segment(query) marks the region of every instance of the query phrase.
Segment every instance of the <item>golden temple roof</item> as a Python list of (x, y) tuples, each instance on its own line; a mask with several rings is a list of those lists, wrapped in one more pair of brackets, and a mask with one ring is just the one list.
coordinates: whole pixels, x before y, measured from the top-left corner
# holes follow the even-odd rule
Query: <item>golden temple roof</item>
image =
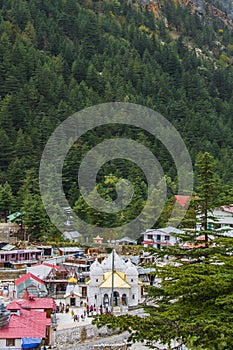
[(77, 283), (78, 281), (76, 278), (72, 277), (68, 279), (68, 283)]
[[(116, 271), (113, 272), (113, 278), (114, 276), (113, 282), (114, 288), (130, 289), (131, 287), (125, 280), (125, 273)], [(104, 280), (100, 285), (99, 287), (102, 288), (111, 288), (112, 286), (112, 272), (106, 272), (104, 275)]]

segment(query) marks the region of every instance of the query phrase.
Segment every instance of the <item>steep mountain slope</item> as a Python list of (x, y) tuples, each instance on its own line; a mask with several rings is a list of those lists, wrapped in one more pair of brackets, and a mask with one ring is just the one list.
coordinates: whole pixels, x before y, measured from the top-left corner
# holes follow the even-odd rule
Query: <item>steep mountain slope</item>
[[(14, 199), (10, 209), (24, 209), (31, 203), (38, 207), (38, 184), (38, 169), (41, 155), (47, 139), (58, 124), (71, 114), (88, 106), (110, 101), (125, 101), (145, 105), (159, 112), (172, 122), (184, 139), (194, 162), (198, 152), (209, 151), (213, 153), (216, 159), (218, 172), (224, 183), (232, 184), (233, 166), (232, 162), (233, 150), (232, 130), (233, 94), (233, 73), (232, 64), (233, 44), (232, 29), (227, 19), (209, 12), (201, 13), (202, 2), (198, 1), (179, 3), (164, 0), (150, 4), (137, 2), (129, 3), (124, 1), (30, 0), (0, 0), (0, 75), (0, 157), (1, 183), (11, 187)], [(79, 196), (77, 184), (77, 172), (80, 161), (87, 150), (103, 139), (103, 132), (97, 131), (83, 138), (71, 151), (64, 167), (64, 188), (73, 206)], [(105, 130), (107, 137), (127, 135), (142, 142), (156, 154), (168, 176), (175, 182), (176, 174), (171, 158), (164, 148), (155, 140), (139, 131), (119, 129)], [(106, 174), (116, 173), (118, 177), (135, 177), (141, 188), (145, 181), (142, 174), (131, 164), (118, 165), (113, 162), (106, 165), (98, 175), (100, 183)], [(171, 185), (170, 194), (174, 190)]]
[(168, 20), (166, 17), (167, 8), (171, 7), (173, 3), (177, 8), (184, 8), (189, 10), (193, 14), (195, 13), (202, 17), (203, 20), (211, 26), (216, 19), (221, 23), (221, 22), (229, 28), (232, 29), (232, 22), (230, 18), (230, 12), (231, 14), (230, 6), (226, 3), (220, 3), (216, 1), (196, 0), (173, 0), (169, 5), (167, 0), (154, 1), (150, 1), (144, 0), (142, 5), (149, 7), (156, 17), (163, 19), (169, 24)]

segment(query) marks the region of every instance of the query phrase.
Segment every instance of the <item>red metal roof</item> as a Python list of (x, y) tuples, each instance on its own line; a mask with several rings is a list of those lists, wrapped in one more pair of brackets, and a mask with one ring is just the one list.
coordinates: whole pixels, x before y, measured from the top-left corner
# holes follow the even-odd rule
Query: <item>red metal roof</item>
[(56, 310), (56, 303), (54, 299), (50, 298), (31, 298), (27, 299), (17, 299), (11, 302), (7, 307), (7, 309), (12, 310), (16, 309), (16, 304), (21, 308), (31, 310), (35, 309), (34, 310), (38, 309), (43, 310), (49, 309)]
[(51, 298), (34, 298), (34, 299), (22, 301), (24, 302), (20, 304), (22, 308), (33, 309), (45, 309), (43, 310), (50, 309), (56, 309), (56, 305), (55, 301)]
[(46, 312), (40, 311), (29, 310), (25, 310), (21, 309), (19, 314), (12, 314), (9, 322), (7, 326), (1, 328), (0, 335), (0, 339), (15, 338), (19, 339), (27, 337), (45, 338), (46, 334), (46, 326), (51, 324), (51, 320), (46, 317)]
[(146, 240), (141, 243), (144, 244), (153, 245), (155, 243), (152, 241), (146, 241)]
[(154, 242), (150, 241), (146, 241), (146, 240), (142, 242), (142, 244), (153, 245), (157, 244), (166, 245), (171, 245), (170, 242), (166, 241), (152, 241)]
[(191, 198), (196, 199), (200, 198), (197, 196), (180, 195), (175, 195), (176, 203), (177, 203), (181, 206), (183, 207), (187, 207), (189, 203), (189, 201)]
[(222, 206), (219, 208), (226, 212), (233, 213), (233, 206), (231, 205), (227, 206), (228, 205)]
[(43, 262), (43, 265), (57, 269), (59, 269), (59, 266), (58, 265), (50, 264), (52, 263)]
[(42, 284), (45, 284), (43, 280), (42, 280), (38, 277), (29, 272), (29, 273), (24, 274), (24, 275), (16, 280), (15, 281), (15, 285), (17, 286), (22, 283), (26, 281), (28, 279), (33, 279), (37, 281)]
[(175, 195), (176, 200), (176, 204), (177, 202), (180, 206), (185, 207), (187, 206), (189, 199), (190, 201), (191, 196), (179, 195)]
[(7, 309), (10, 310), (20, 310), (20, 308), (21, 308), (19, 303), (15, 300), (14, 300), (9, 304), (7, 305)]

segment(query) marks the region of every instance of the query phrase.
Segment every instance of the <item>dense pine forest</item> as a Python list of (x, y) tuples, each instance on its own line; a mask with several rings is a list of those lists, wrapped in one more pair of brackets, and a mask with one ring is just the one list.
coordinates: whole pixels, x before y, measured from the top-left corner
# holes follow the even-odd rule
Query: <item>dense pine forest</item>
[[(233, 169), (233, 118), (233, 70), (232, 66), (233, 46), (232, 25), (221, 18), (208, 13), (204, 16), (187, 6), (180, 6), (171, 1), (161, 1), (160, 13), (156, 14), (153, 8), (144, 4), (123, 1), (63, 0), (0, 0), (0, 7), (0, 181), (0, 211), (7, 216), (9, 212), (20, 211), (25, 213), (25, 223), (32, 228), (32, 236), (36, 239), (53, 240), (58, 231), (49, 223), (40, 198), (38, 182), (38, 171), (42, 152), (49, 137), (56, 127), (70, 115), (86, 107), (113, 101), (129, 102), (146, 106), (160, 113), (176, 127), (185, 142), (194, 164), (199, 152), (210, 152), (216, 160), (216, 171), (223, 185), (231, 186)], [(128, 209), (123, 218), (114, 216), (99, 216), (84, 204), (77, 183), (77, 171), (85, 152), (103, 139), (102, 131), (97, 129), (84, 137), (71, 148), (64, 167), (64, 188), (70, 204), (86, 220), (113, 225), (129, 220), (139, 211), (146, 196), (146, 182), (141, 171), (129, 162), (108, 162), (99, 173), (99, 191), (107, 198), (114, 198), (114, 184), (118, 178), (128, 178), (138, 186), (137, 205)], [(170, 197), (176, 193), (176, 172), (169, 156), (156, 140), (139, 130), (113, 128), (108, 137), (127, 135), (138, 140), (155, 152), (162, 165), (167, 177)], [(162, 217), (159, 224), (166, 220)]]

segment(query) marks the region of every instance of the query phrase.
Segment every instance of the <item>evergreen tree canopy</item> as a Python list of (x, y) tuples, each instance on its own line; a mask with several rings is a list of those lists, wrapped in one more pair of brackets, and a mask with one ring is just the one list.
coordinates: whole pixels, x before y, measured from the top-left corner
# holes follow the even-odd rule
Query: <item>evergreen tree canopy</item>
[[(216, 172), (224, 184), (232, 186), (232, 146), (233, 76), (232, 59), (233, 45), (232, 26), (225, 20), (210, 13), (201, 15), (186, 6), (180, 6), (173, 1), (161, 0), (161, 8), (158, 14), (153, 7), (141, 5), (140, 2), (108, 1), (101, 2), (76, 0), (68, 1), (55, 0), (49, 1), (1, 0), (0, 5), (0, 150), (0, 180), (2, 184), (8, 182), (11, 187), (16, 203), (22, 203), (28, 194), (24, 190), (28, 171), (34, 171), (38, 187), (38, 172), (41, 155), (47, 140), (56, 127), (70, 115), (86, 107), (105, 102), (120, 101), (130, 102), (143, 105), (158, 111), (174, 125), (184, 140), (194, 163), (198, 153), (210, 152), (216, 161)], [(91, 132), (76, 143), (67, 157), (63, 176), (65, 193), (72, 206), (78, 203), (82, 206), (76, 175), (84, 153), (103, 139), (114, 137), (129, 137), (144, 144), (156, 155), (167, 177), (176, 182), (176, 170), (171, 157), (160, 142), (142, 131), (126, 129), (122, 125), (122, 129), (107, 128)], [(110, 162), (104, 169), (98, 181), (111, 174), (124, 179), (133, 178), (138, 187), (135, 192), (146, 198), (146, 180), (137, 168), (131, 164)], [(117, 222), (132, 218), (134, 213), (127, 211), (122, 218), (116, 217)], [(169, 188), (169, 197), (173, 195), (173, 189)], [(102, 180), (100, 187), (106, 189)]]

